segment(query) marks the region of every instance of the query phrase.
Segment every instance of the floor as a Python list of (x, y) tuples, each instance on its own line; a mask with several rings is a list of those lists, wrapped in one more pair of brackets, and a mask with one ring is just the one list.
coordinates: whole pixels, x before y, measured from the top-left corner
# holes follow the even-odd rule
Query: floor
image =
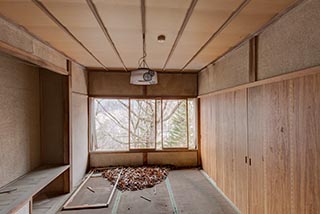
[[(185, 169), (181, 170), (171, 170), (167, 179), (163, 182), (151, 188), (138, 191), (126, 192), (117, 191), (114, 196), (111, 205), (107, 208), (80, 210), (71, 211), (71, 210), (59, 212), (61, 214), (79, 214), (83, 213), (98, 214), (102, 213), (106, 214), (111, 213), (132, 213), (136, 214), (149, 213), (167, 213), (218, 214), (236, 214), (238, 213), (233, 207), (206, 178), (199, 169)], [(100, 203), (106, 203), (112, 187), (110, 186), (109, 182), (99, 176), (98, 178), (90, 178), (88, 181), (79, 192), (70, 205), (74, 205)], [(87, 188), (89, 185), (96, 192), (91, 192)], [(146, 200), (140, 197), (142, 196), (152, 201)]]

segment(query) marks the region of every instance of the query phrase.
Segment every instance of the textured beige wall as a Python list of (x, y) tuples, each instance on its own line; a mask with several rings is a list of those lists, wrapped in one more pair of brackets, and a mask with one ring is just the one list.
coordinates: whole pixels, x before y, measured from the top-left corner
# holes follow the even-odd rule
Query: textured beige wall
[(213, 65), (208, 66), (208, 67), (199, 73), (199, 95), (239, 85), (244, 84), (249, 82), (249, 44), (248, 42), (231, 52), (224, 57)]
[(13, 58), (0, 53), (0, 140), (0, 186), (2, 186), (26, 173), (40, 165), (40, 136), (39, 81), (39, 73), (38, 68), (32, 67), (22, 63)]
[(320, 18), (320, 0), (308, 0), (294, 9), (268, 28), (259, 36), (258, 53), (258, 74), (257, 76), (259, 80), (309, 67), (313, 66), (320, 65), (320, 26), (319, 22)]
[(116, 154), (112, 153), (90, 153), (90, 167), (98, 167), (113, 166), (117, 166), (121, 165), (126, 166), (138, 166), (143, 165), (143, 153), (120, 153)]
[(147, 86), (147, 95), (150, 96), (197, 96), (197, 74), (189, 73), (158, 73), (158, 84), (156, 85)]
[(148, 164), (155, 165), (173, 165), (179, 167), (196, 167), (197, 165), (197, 151), (190, 151), (186, 152), (158, 152), (148, 153)]
[[(99, 72), (89, 71), (89, 94), (92, 96), (144, 96), (144, 86), (138, 86), (130, 84), (130, 73), (120, 72)], [(197, 74), (187, 73), (179, 74), (181, 73), (162, 73), (158, 72), (158, 84), (156, 85), (146, 87), (146, 92), (145, 96), (197, 96)]]
[(72, 168), (73, 186), (78, 185), (81, 180), (85, 174), (87, 169), (88, 163), (88, 97), (84, 95), (80, 94), (73, 93), (72, 96), (72, 155)]
[(47, 70), (41, 68), (40, 72), (41, 88), (41, 142), (42, 160), (44, 164), (64, 164), (64, 92), (64, 86), (67, 76), (63, 76)]
[(143, 87), (139, 86), (131, 85), (130, 82), (130, 74), (128, 71), (127, 73), (123, 72), (100, 72), (89, 71), (88, 76), (89, 74), (89, 95), (94, 96), (142, 96), (143, 94)]

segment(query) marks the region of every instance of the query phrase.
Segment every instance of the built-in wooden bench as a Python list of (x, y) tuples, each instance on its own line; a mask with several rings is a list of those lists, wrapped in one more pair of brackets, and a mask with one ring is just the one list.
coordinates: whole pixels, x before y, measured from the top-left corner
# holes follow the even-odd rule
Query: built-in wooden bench
[(0, 213), (13, 213), (20, 209), (25, 205), (27, 205), (28, 209), (32, 209), (30, 205), (27, 204), (28, 202), (33, 200), (33, 197), (58, 177), (64, 173), (69, 169), (69, 165), (65, 165), (61, 166), (44, 166), (37, 169), (17, 179), (5, 186), (0, 189), (0, 191), (8, 190), (13, 189), (17, 189), (9, 193), (0, 194)]

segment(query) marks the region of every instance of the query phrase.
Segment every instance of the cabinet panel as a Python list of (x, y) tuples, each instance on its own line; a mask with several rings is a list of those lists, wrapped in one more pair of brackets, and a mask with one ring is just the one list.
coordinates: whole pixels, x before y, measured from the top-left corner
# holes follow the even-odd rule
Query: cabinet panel
[(235, 169), (235, 176), (234, 174), (235, 182), (235, 196), (234, 201), (235, 205), (239, 208), (242, 214), (248, 213), (248, 164), (245, 163), (245, 156), (247, 156), (247, 96), (247, 90), (246, 89), (239, 91), (235, 92), (235, 103), (234, 107), (235, 115), (235, 119), (234, 142), (234, 147)]
[(249, 212), (252, 214), (263, 214), (264, 212), (265, 189), (264, 168), (264, 161), (263, 159), (264, 155), (263, 150), (263, 135), (264, 131), (263, 122), (263, 87), (259, 86), (260, 87), (249, 88), (248, 91), (248, 138), (249, 152), (251, 160), (251, 165), (249, 168), (249, 206)]
[(320, 118), (320, 74), (316, 75), (312, 75), (293, 80), (293, 99), (294, 105), (292, 119), (292, 140), (292, 187), (293, 191), (292, 198), (292, 214), (313, 214), (320, 213)]
[(223, 129), (219, 131), (221, 134), (219, 140), (223, 145), (223, 155), (224, 153), (223, 160), (223, 178), (224, 180), (223, 185), (224, 192), (229, 199), (234, 200), (234, 195), (235, 189), (234, 182), (235, 178), (234, 155), (234, 128), (235, 124), (234, 107), (235, 109), (234, 102), (234, 92), (227, 93), (220, 96), (221, 102), (219, 102), (221, 111), (218, 113), (221, 115), (220, 119), (218, 126)]
[(282, 81), (282, 82), (270, 84), (264, 86), (263, 101), (262, 103), (264, 111), (262, 123), (264, 127), (263, 139), (264, 149), (264, 161), (265, 169), (264, 167), (265, 185), (265, 213), (272, 214), (276, 213), (283, 214), (290, 213), (290, 196), (291, 192), (290, 187), (290, 141), (289, 118), (290, 99), (291, 95), (289, 92), (292, 83), (288, 81)]

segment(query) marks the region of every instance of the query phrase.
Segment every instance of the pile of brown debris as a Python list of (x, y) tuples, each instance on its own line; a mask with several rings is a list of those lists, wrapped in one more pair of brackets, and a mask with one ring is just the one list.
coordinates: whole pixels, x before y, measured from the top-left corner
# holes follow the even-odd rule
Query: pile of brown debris
[(117, 179), (120, 172), (122, 171), (119, 182), (118, 183), (117, 188), (122, 191), (131, 191), (140, 190), (146, 188), (150, 188), (161, 182), (166, 179), (169, 172), (169, 168), (165, 167), (150, 166), (146, 167), (129, 167), (119, 168), (107, 169), (101, 174), (114, 185)]

